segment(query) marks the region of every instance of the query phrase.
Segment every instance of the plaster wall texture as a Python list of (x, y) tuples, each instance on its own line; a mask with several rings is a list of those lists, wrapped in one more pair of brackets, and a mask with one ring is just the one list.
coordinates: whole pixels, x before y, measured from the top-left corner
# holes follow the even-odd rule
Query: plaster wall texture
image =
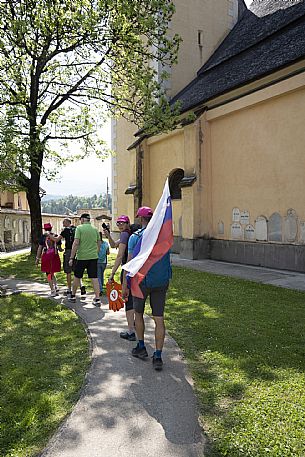
[[(170, 74), (170, 78), (166, 85), (167, 95), (172, 97), (192, 80), (196, 76), (196, 72), (211, 55), (237, 20), (237, 0), (219, 0), (211, 2), (210, 0), (174, 0), (176, 12), (170, 25), (169, 34), (179, 33), (183, 40), (180, 47), (177, 65), (170, 69), (166, 68)], [(135, 141), (134, 135), (139, 128), (123, 119), (118, 119), (113, 123), (112, 136), (112, 146), (116, 154), (113, 161), (112, 170), (113, 175), (112, 182), (113, 202), (112, 211), (114, 218), (123, 213), (127, 213), (132, 217), (135, 209), (133, 195), (125, 195), (125, 191), (130, 184), (136, 184), (136, 155), (135, 150), (127, 151), (128, 147)], [(151, 205), (158, 201), (156, 196), (162, 191), (163, 185), (159, 186), (159, 181), (163, 182), (168, 171), (162, 172), (162, 166), (159, 167), (158, 175), (153, 174), (153, 181), (150, 181), (146, 163), (144, 164), (143, 177), (144, 195), (143, 204), (147, 204), (147, 198), (151, 199)], [(202, 45), (198, 43), (198, 32), (202, 32)], [(186, 160), (184, 165), (188, 165)], [(178, 163), (175, 168), (179, 167)]]
[(210, 148), (208, 152), (211, 165), (211, 186), (209, 190), (211, 197), (212, 237), (219, 237), (217, 226), (220, 219), (224, 224), (224, 233), (222, 237), (226, 239), (231, 239), (232, 211), (234, 207), (250, 212), (250, 224), (254, 224), (257, 217), (263, 215), (268, 219), (275, 211), (283, 217), (287, 216), (287, 210), (293, 208), (300, 219), (304, 220), (305, 216), (304, 199), (305, 186), (304, 173), (305, 161), (304, 150), (305, 132), (303, 127), (305, 94), (305, 88), (301, 88), (296, 91), (259, 103), (210, 121)]

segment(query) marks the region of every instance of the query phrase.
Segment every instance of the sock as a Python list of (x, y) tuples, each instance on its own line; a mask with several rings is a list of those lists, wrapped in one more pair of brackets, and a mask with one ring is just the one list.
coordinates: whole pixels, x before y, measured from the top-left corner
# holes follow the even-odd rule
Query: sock
[(140, 348), (144, 348), (145, 347), (144, 342), (144, 340), (140, 340), (138, 341), (139, 347)]
[(130, 335), (131, 335), (135, 333), (134, 330), (130, 330), (129, 328), (128, 333)]
[(161, 358), (162, 350), (156, 350), (154, 353), (155, 357), (157, 358)]

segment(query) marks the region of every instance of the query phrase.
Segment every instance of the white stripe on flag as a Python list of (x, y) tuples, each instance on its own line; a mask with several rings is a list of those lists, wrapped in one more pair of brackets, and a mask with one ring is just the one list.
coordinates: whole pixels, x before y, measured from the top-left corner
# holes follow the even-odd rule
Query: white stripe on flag
[(142, 242), (141, 246), (140, 251), (137, 256), (127, 263), (122, 266), (122, 269), (127, 270), (132, 278), (140, 269), (144, 264), (148, 258), (154, 246), (155, 245), (161, 229), (167, 207), (167, 201), (170, 196), (169, 186), (167, 177), (165, 184), (162, 195), (155, 210), (151, 219), (147, 227), (144, 231), (142, 237)]

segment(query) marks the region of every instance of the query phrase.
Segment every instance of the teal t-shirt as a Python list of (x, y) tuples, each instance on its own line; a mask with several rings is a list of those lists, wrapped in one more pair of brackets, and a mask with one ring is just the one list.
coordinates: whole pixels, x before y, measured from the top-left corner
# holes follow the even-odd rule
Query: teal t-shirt
[(79, 239), (79, 246), (77, 252), (77, 260), (83, 260), (98, 259), (98, 242), (100, 239), (99, 231), (88, 222), (77, 226), (75, 234), (75, 239)]

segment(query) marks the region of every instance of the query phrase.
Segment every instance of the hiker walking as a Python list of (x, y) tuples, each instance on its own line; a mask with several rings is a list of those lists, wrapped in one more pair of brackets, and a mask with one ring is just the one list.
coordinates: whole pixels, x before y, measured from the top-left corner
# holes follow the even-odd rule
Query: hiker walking
[(90, 215), (87, 213), (83, 213), (80, 217), (80, 221), (81, 225), (77, 226), (74, 240), (69, 261), (69, 266), (72, 266), (77, 254), (77, 259), (74, 271), (74, 278), (72, 288), (72, 293), (68, 300), (71, 302), (76, 302), (76, 292), (79, 286), (85, 270), (87, 270), (88, 277), (91, 279), (95, 296), (92, 303), (96, 306), (100, 306), (100, 289), (97, 274), (97, 267), (98, 253), (100, 249), (101, 242), (99, 233), (97, 229), (90, 224)]
[(51, 231), (53, 226), (49, 223), (45, 223), (43, 227), (45, 231), (40, 239), (38, 248), (36, 256), (36, 265), (38, 265), (41, 259), (41, 271), (46, 273), (48, 283), (50, 287), (51, 291), (51, 297), (57, 296), (59, 291), (56, 279), (55, 273), (60, 272), (61, 268), (61, 264), (60, 259), (58, 252), (57, 242), (52, 239), (53, 234)]
[[(51, 239), (57, 242), (63, 239), (65, 243), (65, 248), (63, 256), (63, 269), (66, 275), (67, 283), (67, 289), (64, 295), (70, 297), (72, 290), (72, 273), (74, 266), (69, 266), (69, 260), (71, 256), (71, 251), (75, 236), (76, 227), (72, 223), (70, 219), (66, 218), (63, 221), (63, 225), (64, 229), (61, 231), (60, 235), (49, 235)], [(86, 291), (85, 286), (83, 286), (81, 282), (80, 285), (81, 295), (84, 296), (86, 295)]]
[[(123, 265), (127, 262), (128, 252), (127, 247), (129, 238), (131, 234), (130, 225), (130, 221), (129, 217), (125, 215), (121, 215), (116, 221), (116, 224), (120, 232), (120, 238), (116, 241), (114, 241), (109, 231), (104, 228), (104, 235), (108, 238), (110, 246), (113, 248), (117, 248), (118, 252), (108, 282), (114, 281), (114, 275), (121, 265)], [(120, 337), (127, 340), (132, 341), (136, 341), (135, 328), (135, 318), (131, 293), (130, 295), (125, 302), (125, 310), (128, 329), (127, 331), (120, 332)], [(123, 281), (123, 271), (121, 271), (121, 277), (120, 275), (121, 284)]]

